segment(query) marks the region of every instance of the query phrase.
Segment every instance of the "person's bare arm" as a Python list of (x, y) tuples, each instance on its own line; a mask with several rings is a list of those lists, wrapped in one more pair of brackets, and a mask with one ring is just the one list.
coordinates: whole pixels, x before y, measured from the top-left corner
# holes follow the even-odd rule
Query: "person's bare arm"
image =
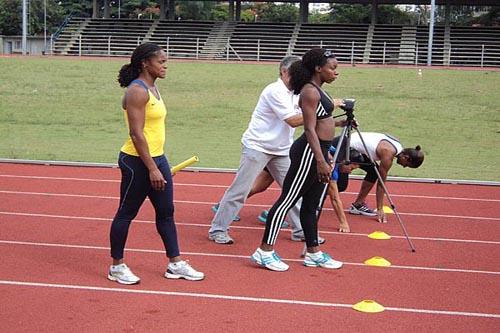
[(295, 115), (285, 119), (284, 121), (290, 126), (294, 128), (300, 126), (302, 126), (304, 122), (302, 114), (299, 114)]
[(136, 86), (132, 86), (126, 91), (125, 103), (129, 127), (129, 133), (132, 141), (141, 159), (149, 170), (149, 175), (152, 187), (156, 190), (163, 190), (165, 186), (165, 180), (164, 178), (150, 154), (148, 144), (144, 135), (145, 113), (145, 107), (149, 99), (148, 93), (142, 87)]
[[(379, 171), (382, 181), (385, 183), (389, 171), (392, 166), (394, 155), (395, 157), (395, 150), (389, 143), (385, 142), (381, 142), (377, 148), (376, 152), (380, 159), (380, 164)], [(382, 185), (379, 180), (377, 183), (376, 196), (377, 207), (378, 217), (378, 221), (384, 223), (386, 222), (386, 217), (383, 211), (384, 194), (384, 190)]]

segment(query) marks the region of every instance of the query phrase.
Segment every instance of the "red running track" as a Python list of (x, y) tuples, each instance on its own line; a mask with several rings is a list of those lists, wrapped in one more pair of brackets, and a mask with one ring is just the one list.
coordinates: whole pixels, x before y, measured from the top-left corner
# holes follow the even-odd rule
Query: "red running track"
[[(234, 175), (225, 173), (181, 172), (175, 178), (176, 217), (181, 249), (194, 266), (206, 274), (206, 280), (198, 282), (167, 280), (162, 277), (166, 262), (163, 248), (154, 226), (154, 212), (147, 203), (131, 226), (125, 260), (142, 279), (138, 286), (122, 286), (105, 279), (109, 262), (108, 235), (110, 222), (118, 203), (119, 170), (108, 168), (64, 167), (0, 163), (0, 293), (2, 300), (0, 319), (2, 331), (154, 331), (251, 331), (264, 330), (287, 331), (412, 331), (495, 332), (500, 326), (500, 269), (500, 187), (484, 186), (388, 182), (388, 188), (418, 252), (412, 254), (394, 215), (389, 216), (389, 223), (382, 225), (369, 218), (348, 215), (352, 231), (349, 235), (336, 232), (337, 222), (329, 202), (325, 206), (320, 224), (322, 236), (328, 240), (322, 248), (346, 264), (342, 269), (335, 271), (304, 267), (299, 257), (303, 244), (290, 241), (290, 231), (284, 229), (275, 248), (290, 266), (289, 272), (275, 273), (254, 266), (248, 258), (258, 245), (263, 233), (263, 226), (255, 219), (261, 210), (271, 205), (280, 193), (275, 187), (250, 199), (240, 213), (242, 220), (231, 225), (231, 234), (237, 242), (230, 246), (217, 245), (206, 238), (212, 216), (211, 205), (219, 200)], [(364, 299), (372, 299), (385, 306), (385, 312), (371, 314), (354, 311), (350, 306)], [(381, 256), (392, 262), (392, 267), (368, 267), (362, 263), (373, 256)], [(353, 200), (360, 183), (353, 181), (342, 197), (345, 206)], [(392, 236), (392, 240), (380, 241), (368, 239), (367, 234), (377, 230), (384, 231)]]

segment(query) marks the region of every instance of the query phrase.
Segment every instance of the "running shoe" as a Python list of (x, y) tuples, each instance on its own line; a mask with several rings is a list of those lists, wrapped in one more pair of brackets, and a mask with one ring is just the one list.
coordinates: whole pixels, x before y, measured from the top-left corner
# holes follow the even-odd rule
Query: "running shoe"
[(229, 236), (227, 232), (219, 232), (211, 234), (210, 232), (208, 238), (218, 244), (233, 244), (234, 242), (234, 240)]
[(326, 253), (319, 251), (320, 252), (312, 253), (306, 253), (304, 261), (304, 265), (308, 267), (321, 267), (329, 269), (338, 269), (342, 267), (343, 263), (339, 261), (337, 261), (332, 258)]
[[(267, 222), (268, 210), (263, 210), (259, 216), (257, 217), (258, 221), (264, 224), (268, 223)], [(283, 221), (282, 227), (280, 228), (287, 228), (289, 227), (289, 223), (287, 221)]]
[(359, 204), (355, 204), (353, 203), (350, 208), (349, 211), (350, 214), (358, 215), (371, 216), (377, 216), (377, 213), (373, 210), (369, 208), (366, 204), (366, 203)]
[[(219, 207), (219, 203), (215, 204), (215, 205), (211, 207), (211, 210), (215, 213), (217, 212)], [(233, 221), (240, 221), (241, 219), (239, 215), (235, 215), (233, 218)]]
[(193, 267), (191, 267), (187, 261), (179, 261), (172, 263), (172, 262), (168, 264), (167, 269), (164, 276), (169, 279), (181, 279), (181, 278), (192, 281), (204, 280), (204, 273), (196, 271)]
[(251, 260), (261, 266), (265, 267), (270, 270), (275, 271), (284, 271), (288, 270), (289, 266), (281, 260), (281, 258), (277, 255), (275, 251), (264, 251), (259, 248), (250, 256)]
[(132, 285), (132, 284), (136, 284), (140, 282), (140, 278), (138, 277), (134, 274), (132, 272), (125, 263), (121, 263), (123, 264), (115, 265), (111, 265), (109, 269), (108, 275), (108, 279), (112, 281), (115, 281), (121, 284)]

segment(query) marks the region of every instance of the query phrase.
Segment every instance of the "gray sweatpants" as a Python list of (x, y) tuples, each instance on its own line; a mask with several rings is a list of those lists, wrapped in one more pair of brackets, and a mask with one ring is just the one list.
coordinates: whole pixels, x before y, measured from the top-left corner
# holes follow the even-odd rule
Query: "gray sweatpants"
[[(261, 171), (266, 167), (274, 179), (281, 187), (290, 165), (290, 161), (289, 156), (281, 156), (268, 154), (243, 146), (239, 169), (231, 185), (225, 192), (219, 204), (219, 208), (213, 219), (209, 233), (212, 234), (223, 232), (227, 232), (234, 216), (238, 214), (244, 203), (250, 191), (255, 180)], [(300, 206), (301, 200), (287, 214), (293, 232), (298, 233), (302, 231), (300, 220)]]

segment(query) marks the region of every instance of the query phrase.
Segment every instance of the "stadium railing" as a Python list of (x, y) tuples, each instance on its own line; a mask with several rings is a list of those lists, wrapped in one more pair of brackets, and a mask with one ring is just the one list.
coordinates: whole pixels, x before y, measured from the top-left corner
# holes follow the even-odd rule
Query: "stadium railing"
[[(228, 60), (277, 61), (287, 54), (301, 55), (312, 47), (321, 47), (333, 49), (341, 63), (398, 64), (426, 65), (428, 49), (428, 26), (411, 27), (398, 25), (339, 24), (284, 23), (236, 22), (232, 25), (222, 25), (212, 21), (170, 21), (123, 19), (90, 19), (72, 18), (67, 24), (54, 44), (54, 53), (73, 55), (106, 56), (129, 56), (135, 47), (142, 42), (150, 41), (160, 44), (172, 58), (195, 58)], [(435, 26), (433, 39), (432, 64), (448, 66), (500, 66), (500, 28), (453, 27)], [(209, 36), (219, 36), (218, 43), (223, 46), (216, 52), (209, 52), (214, 43), (209, 40)], [(222, 27), (228, 31), (216, 31)]]

